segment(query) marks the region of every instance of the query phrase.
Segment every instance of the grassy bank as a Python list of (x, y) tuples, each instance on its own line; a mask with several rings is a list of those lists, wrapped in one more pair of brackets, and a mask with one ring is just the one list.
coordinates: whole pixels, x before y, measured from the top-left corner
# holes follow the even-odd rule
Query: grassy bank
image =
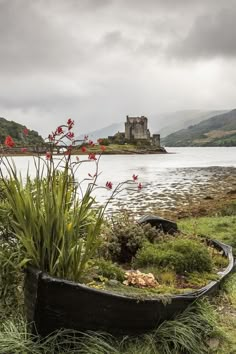
[[(126, 155), (137, 154), (162, 154), (168, 152), (163, 148), (158, 148), (150, 146), (139, 146), (132, 144), (126, 144), (122, 145), (118, 144), (110, 144), (104, 147), (106, 148), (102, 152), (103, 155), (113, 155), (122, 154)], [(74, 147), (71, 151), (71, 155), (86, 155), (86, 156), (90, 153), (101, 154), (101, 146), (97, 144), (93, 146), (91, 145), (86, 146), (86, 151), (82, 151), (82, 149)], [(37, 155), (45, 156), (46, 149), (45, 152), (36, 153), (29, 151), (22, 152), (22, 149), (16, 150), (10, 150), (10, 149), (5, 152), (5, 156), (33, 156)], [(62, 151), (57, 155), (62, 155), (65, 153)]]
[[(18, 250), (8, 252), (2, 244), (1, 251), (0, 278), (0, 353), (8, 354), (12, 353), (27, 354), (53, 353), (122, 354), (178, 354), (182, 353), (197, 354), (207, 353), (230, 354), (236, 353), (236, 274), (231, 275), (224, 284), (217, 296), (209, 300), (207, 299), (195, 304), (173, 320), (165, 322), (154, 331), (137, 338), (128, 338), (116, 339), (105, 334), (89, 333), (81, 337), (67, 331), (61, 331), (42, 341), (38, 338), (27, 333), (27, 328), (23, 313), (22, 273), (15, 267)], [(182, 231), (196, 235), (203, 234), (222, 241), (233, 246), (236, 254), (236, 238), (235, 201), (218, 211), (217, 216), (182, 219), (177, 223)]]

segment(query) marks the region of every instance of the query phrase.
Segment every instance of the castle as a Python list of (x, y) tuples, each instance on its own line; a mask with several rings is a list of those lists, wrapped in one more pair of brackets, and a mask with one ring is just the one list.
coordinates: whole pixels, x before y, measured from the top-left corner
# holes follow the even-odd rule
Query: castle
[(156, 149), (161, 149), (160, 142), (160, 134), (153, 134), (152, 137), (148, 128), (148, 121), (147, 117), (143, 116), (139, 117), (132, 117), (126, 116), (125, 128), (125, 132), (119, 132), (117, 133), (113, 136), (109, 136), (108, 138), (111, 142), (115, 142), (115, 141), (121, 144), (128, 143), (136, 143), (140, 145), (140, 144), (146, 146), (151, 146)]
[(147, 117), (143, 116), (139, 117), (132, 117), (126, 116), (125, 129), (125, 139), (128, 141), (139, 141), (146, 142), (156, 147), (160, 147), (160, 134), (153, 134), (152, 137), (148, 128), (148, 121)]

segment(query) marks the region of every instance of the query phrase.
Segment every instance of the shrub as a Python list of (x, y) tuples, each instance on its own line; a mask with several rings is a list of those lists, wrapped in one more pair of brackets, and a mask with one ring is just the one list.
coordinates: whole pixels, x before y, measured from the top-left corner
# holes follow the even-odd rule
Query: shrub
[(101, 139), (101, 144), (105, 146), (109, 146), (110, 143), (109, 140), (110, 139), (104, 138)]
[(114, 279), (120, 281), (126, 280), (125, 279), (125, 274), (124, 270), (110, 261), (102, 259), (98, 259), (100, 260), (96, 260), (95, 265), (97, 274), (100, 275), (109, 279)]
[(136, 253), (142, 246), (145, 241), (153, 242), (161, 237), (161, 233), (154, 227), (149, 224), (141, 225), (134, 221), (134, 219), (127, 214), (125, 212), (123, 215), (113, 222), (111, 227), (107, 229), (104, 236), (106, 240), (105, 245), (105, 251), (112, 260), (120, 263), (124, 263), (131, 262), (132, 258), (136, 255)]
[(143, 248), (138, 251), (135, 259), (133, 263), (134, 267), (154, 266), (172, 269), (179, 273), (198, 271), (198, 272), (211, 271), (212, 267), (212, 260), (209, 253), (207, 249), (204, 245), (199, 242), (191, 240), (176, 239), (172, 241), (167, 242), (163, 242), (159, 244), (151, 244), (149, 243), (145, 244)]

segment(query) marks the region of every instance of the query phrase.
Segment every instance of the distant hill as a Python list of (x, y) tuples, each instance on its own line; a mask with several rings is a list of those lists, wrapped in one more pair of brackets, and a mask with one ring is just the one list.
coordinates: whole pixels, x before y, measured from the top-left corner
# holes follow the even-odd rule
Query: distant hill
[(24, 144), (26, 143), (31, 145), (38, 144), (39, 144), (45, 141), (43, 139), (36, 131), (32, 130), (28, 130), (28, 135), (26, 136), (23, 131), (27, 127), (13, 121), (10, 121), (4, 118), (0, 117), (0, 143), (4, 143), (6, 136), (10, 135), (13, 139), (16, 144)]
[(78, 137), (78, 139), (83, 139), (83, 138), (85, 134), (88, 135), (89, 139), (94, 140), (92, 141), (97, 141), (97, 139), (102, 138), (106, 138), (113, 135), (119, 131), (120, 132), (124, 132), (125, 129), (124, 122), (119, 122), (121, 123), (115, 123), (105, 127), (98, 130), (93, 131), (89, 132), (86, 132)]
[(184, 129), (191, 125), (193, 125), (212, 117), (226, 112), (229, 110), (210, 110), (206, 111), (200, 110), (181, 110), (183, 111), (170, 112), (154, 116), (150, 116), (150, 125), (152, 133), (159, 133), (162, 138), (181, 129)]
[(236, 108), (234, 110), (212, 117), (194, 125), (190, 125), (187, 129), (183, 129), (169, 135), (163, 139), (162, 138), (162, 143), (168, 146), (236, 146)]

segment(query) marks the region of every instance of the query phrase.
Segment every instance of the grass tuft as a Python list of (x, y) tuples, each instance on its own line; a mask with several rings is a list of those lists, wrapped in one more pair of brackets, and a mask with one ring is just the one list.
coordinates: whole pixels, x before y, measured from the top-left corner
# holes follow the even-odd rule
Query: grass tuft
[(70, 332), (67, 330), (61, 330), (42, 340), (39, 337), (28, 334), (26, 324), (22, 318), (14, 321), (8, 320), (2, 324), (0, 332), (0, 354), (44, 354), (48, 353), (75, 354), (137, 354), (141, 353), (150, 354), (175, 354), (179, 353), (194, 354), (201, 354), (208, 353), (207, 339), (217, 328), (216, 314), (212, 305), (205, 301), (193, 305), (182, 314), (178, 316), (173, 320), (164, 322), (154, 331), (139, 337), (134, 338), (126, 337), (118, 340), (110, 335), (92, 332), (84, 334), (77, 332)]

